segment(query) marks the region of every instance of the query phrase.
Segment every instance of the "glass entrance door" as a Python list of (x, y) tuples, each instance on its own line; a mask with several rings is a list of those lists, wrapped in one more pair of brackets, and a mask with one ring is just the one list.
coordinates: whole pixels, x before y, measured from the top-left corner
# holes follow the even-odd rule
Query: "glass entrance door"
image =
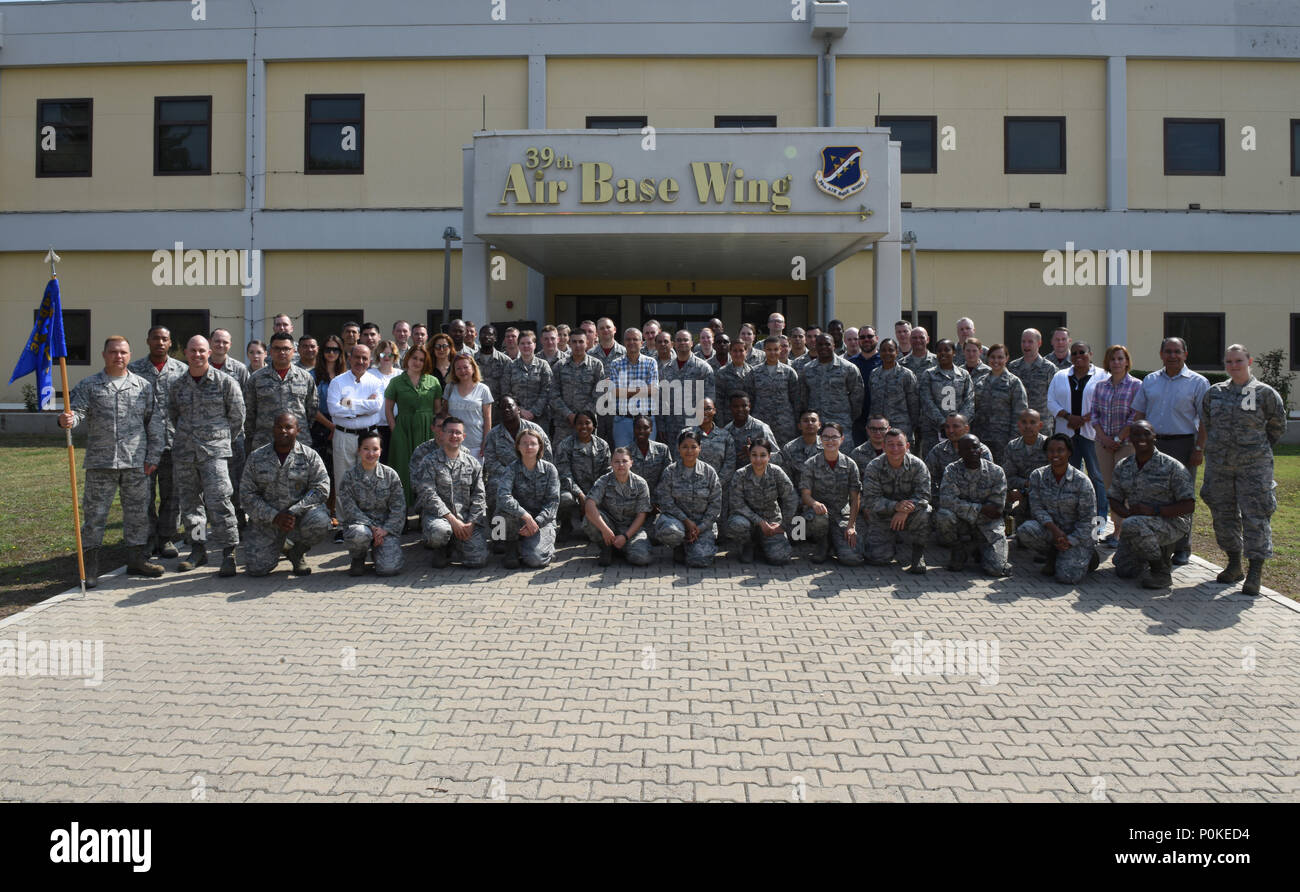
[(642, 301), (642, 323), (651, 319), (659, 321), (663, 329), (674, 332), (686, 328), (698, 339), (698, 335), (710, 318), (721, 317), (722, 300), (717, 298), (695, 299), (670, 299), (655, 297), (644, 297)]

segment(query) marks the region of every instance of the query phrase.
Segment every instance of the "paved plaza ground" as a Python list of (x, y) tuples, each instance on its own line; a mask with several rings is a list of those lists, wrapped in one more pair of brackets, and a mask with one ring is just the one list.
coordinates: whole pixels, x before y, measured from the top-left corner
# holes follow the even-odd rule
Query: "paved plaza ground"
[(341, 545), (311, 556), (314, 575), (290, 578), (286, 561), (272, 577), (218, 579), (214, 566), (153, 581), (109, 576), (86, 599), (64, 595), (0, 623), (0, 658), (24, 644), (29, 657), (51, 640), (103, 641), (102, 679), (0, 674), (0, 800), (128, 801), (481, 800), (1156, 801), (1297, 800), (1300, 747), (1300, 613), (1287, 598), (1249, 597), (1212, 581), (1214, 570), (1199, 560), (1176, 570), (1173, 591), (1152, 593), (1115, 577), (1108, 562), (1077, 589), (1047, 580), (1020, 554), (1015, 577), (999, 581), (936, 569), (919, 578), (892, 568), (842, 569), (801, 559), (783, 569), (722, 559), (713, 569), (598, 567), (591, 546), (565, 545), (553, 567), (538, 571), (431, 569), (421, 544), (408, 541), (406, 572), (392, 579), (350, 578)]

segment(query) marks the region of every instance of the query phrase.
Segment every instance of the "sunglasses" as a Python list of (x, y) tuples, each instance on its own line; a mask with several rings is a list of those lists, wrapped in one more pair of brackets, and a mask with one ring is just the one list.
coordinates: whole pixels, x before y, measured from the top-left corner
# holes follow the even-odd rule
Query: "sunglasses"
[(340, 348), (334, 347), (327, 347), (322, 351), (327, 354), (332, 353), (339, 353), (341, 352)]

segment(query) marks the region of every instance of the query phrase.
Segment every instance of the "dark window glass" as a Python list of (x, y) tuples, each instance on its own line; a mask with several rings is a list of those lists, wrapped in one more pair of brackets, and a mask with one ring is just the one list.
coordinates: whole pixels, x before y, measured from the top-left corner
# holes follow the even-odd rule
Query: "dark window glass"
[(1300, 314), (1291, 314), (1290, 319), (1290, 370), (1300, 370)]
[(1291, 176), (1300, 176), (1300, 120), (1294, 119), (1290, 123), (1291, 143)]
[[(1040, 353), (1050, 353), (1052, 349), (1051, 345), (1052, 333), (1057, 328), (1067, 326), (1067, 316), (1066, 312), (1044, 311), (1032, 311), (1030, 312), (1004, 312), (1003, 342), (1008, 350), (1009, 358), (1013, 360), (1019, 358), (1023, 355), (1020, 345), (1022, 332), (1028, 328), (1034, 328), (1042, 334), (1043, 343), (1040, 347)], [(992, 342), (984, 341), (985, 346)]]
[(720, 115), (715, 117), (714, 128), (775, 128), (777, 124), (776, 116), (772, 115)]
[(1188, 352), (1187, 365), (1193, 369), (1223, 371), (1222, 359), (1225, 349), (1225, 313), (1164, 313), (1164, 337), (1176, 336), (1186, 341)]
[(634, 129), (638, 130), (647, 126), (649, 119), (645, 116), (586, 116), (586, 129), (605, 129), (609, 130), (628, 129)]
[[(362, 309), (328, 310), (303, 310), (302, 332), (316, 338), (319, 344), (323, 345), (324, 339), (330, 335), (342, 336), (343, 325), (350, 321), (362, 324), (365, 320)], [(436, 329), (430, 327), (430, 334), (436, 333)]]
[(1006, 117), (1005, 122), (1005, 172), (1009, 174), (1018, 173), (1066, 173), (1065, 117)]
[[(917, 320), (913, 325), (925, 328), (930, 338), (928, 349), (934, 353), (934, 343), (942, 337), (936, 334), (937, 330), (937, 311), (926, 311), (920, 310), (917, 314)], [(899, 318), (912, 323), (913, 316), (910, 307), (905, 305)], [(878, 336), (893, 338), (895, 333), (892, 324), (887, 332), (878, 332)], [(900, 356), (910, 351), (910, 344), (900, 344)]]
[(449, 324), (452, 319), (463, 318), (462, 310), (453, 306), (450, 310), (448, 318), (443, 321), (441, 306), (437, 309), (430, 309), (426, 311), (426, 324), (431, 337), (435, 334), (445, 331), (444, 323)]
[(890, 128), (892, 138), (902, 142), (901, 153), (901, 173), (937, 173), (937, 118), (920, 116), (883, 116), (878, 118), (876, 126)]
[[(68, 365), (91, 365), (90, 320), (90, 310), (79, 310), (62, 308), (62, 317), (67, 354), (66, 361)], [(35, 322), (39, 312), (38, 308), (33, 310), (33, 322)]]
[(721, 316), (722, 301), (716, 298), (697, 300), (685, 299), (677, 300), (656, 297), (642, 299), (642, 320), (647, 321), (653, 318), (659, 321), (664, 330), (672, 332), (685, 328), (697, 336), (710, 318)]
[[(185, 349), (189, 339), (195, 335), (207, 337), (210, 331), (210, 311), (205, 309), (153, 309), (151, 313), (151, 326), (165, 326), (171, 334), (172, 342), (171, 355), (185, 361)], [(133, 355), (145, 355), (144, 351), (138, 354), (133, 350)]]
[(305, 172), (331, 174), (364, 174), (364, 95), (307, 95), (306, 100)]
[(577, 328), (577, 323), (585, 319), (596, 321), (603, 317), (608, 317), (615, 323), (616, 341), (621, 344), (623, 332), (621, 309), (622, 302), (619, 296), (603, 296), (581, 295), (573, 298), (575, 302), (575, 318), (570, 323), (572, 327)]
[(178, 174), (207, 175), (211, 174), (211, 96), (206, 97), (160, 98), (155, 99), (155, 175), (173, 175)]
[(1225, 132), (1223, 119), (1178, 119), (1166, 118), (1164, 122), (1165, 175), (1224, 175)]
[[(790, 320), (787, 310), (788, 299), (783, 296), (774, 296), (770, 297), (741, 297), (741, 323), (749, 323), (755, 327), (755, 344), (759, 346), (768, 333), (767, 320), (772, 313), (778, 313), (786, 318), (787, 329), (795, 327), (799, 324)], [(734, 340), (737, 336), (737, 331), (727, 332)]]
[(71, 99), (67, 100), (38, 100), (36, 163), (36, 176), (43, 177), (90, 176), (92, 171), (92, 139), (93, 99)]

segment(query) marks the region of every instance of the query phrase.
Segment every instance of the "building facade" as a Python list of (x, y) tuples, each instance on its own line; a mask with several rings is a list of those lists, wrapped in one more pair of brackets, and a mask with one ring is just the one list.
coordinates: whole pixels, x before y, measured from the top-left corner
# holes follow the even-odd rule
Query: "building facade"
[[(570, 322), (609, 314), (624, 327), (654, 316), (673, 329), (719, 315), (730, 329), (781, 310), (791, 325), (831, 319), (885, 325), (911, 304), (912, 282), (900, 235), (915, 232), (918, 309), (935, 336), (954, 336), (957, 318), (971, 316), (983, 341), (1018, 341), (1021, 328), (1063, 325), (1094, 344), (1128, 343), (1139, 368), (1155, 368), (1162, 334), (1186, 334), (1194, 367), (1217, 368), (1225, 343), (1286, 350), (1295, 368), (1300, 314), (1300, 7), (1281, 3), (1223, 4), (1206, 0), (1153, 0), (1139, 8), (1096, 0), (916, 1), (891, 9), (860, 0), (828, 5), (794, 0), (667, 0), (576, 5), (545, 0), (374, 0), (368, 4), (226, 0), (0, 4), (0, 321), (17, 354), (49, 271), (40, 261), (51, 244), (59, 251), (73, 382), (97, 369), (101, 341), (120, 332), (143, 354), (145, 329), (161, 321), (178, 336), (226, 327), (237, 344), (269, 334), (273, 314), (290, 314), (298, 333), (331, 334), (345, 320), (442, 322), (445, 231), (452, 227), (449, 307), (477, 321)], [(830, 173), (817, 150), (863, 147), (864, 188), (841, 199), (819, 189), (813, 177)], [(725, 200), (708, 209), (690, 164), (725, 163)], [(485, 167), (494, 139), (522, 150)], [(883, 152), (892, 135), (901, 175), (892, 184)], [(611, 164), (609, 207), (600, 202), (600, 162)], [(1, 402), (19, 402), (22, 381), (0, 392)], [(624, 169), (634, 190), (618, 196)], [(786, 187), (790, 207), (772, 201)]]

